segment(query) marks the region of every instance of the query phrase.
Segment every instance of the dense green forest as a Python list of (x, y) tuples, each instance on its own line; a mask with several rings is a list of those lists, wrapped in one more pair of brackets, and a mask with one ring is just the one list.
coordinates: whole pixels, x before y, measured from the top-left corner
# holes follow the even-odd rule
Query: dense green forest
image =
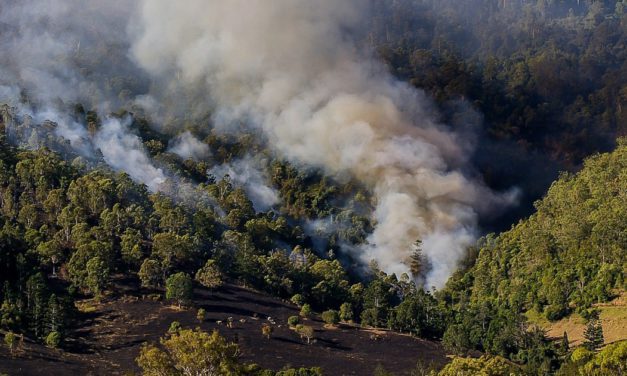
[(366, 42), (374, 46), (395, 75), (417, 87), (424, 89), (434, 97), (446, 123), (464, 129), (476, 114), (468, 113), (468, 105), (480, 113), (477, 147), (474, 159), (486, 182), (497, 189), (517, 185), (523, 188), (522, 202), (518, 209), (510, 211), (510, 216), (486, 224), (498, 231), (507, 230), (502, 224), (533, 212), (533, 202), (541, 196), (560, 171), (577, 169), (584, 157), (599, 151), (607, 151), (613, 148), (615, 137), (627, 134), (627, 118), (624, 109), (627, 104), (627, 49), (627, 21), (624, 1), (488, 1), (476, 0), (466, 1), (398, 0), (393, 2), (375, 1), (373, 6), (376, 10)]
[(549, 320), (559, 319), (574, 309), (586, 313), (592, 304), (610, 300), (618, 293), (625, 290), (625, 248), (625, 229), (627, 218), (625, 207), (627, 148), (621, 140), (619, 146), (613, 153), (595, 156), (587, 160), (582, 171), (575, 175), (565, 174), (553, 184), (546, 197), (536, 203), (537, 213), (496, 237), (490, 235), (482, 240), (469, 254), (468, 267), (459, 271), (449, 282), (446, 289), (440, 291), (441, 297), (453, 308), (455, 324), (449, 325), (443, 340), (453, 349), (475, 348), (509, 357), (513, 356), (527, 362), (536, 361), (537, 354), (521, 351), (521, 334), (527, 330), (523, 313), (532, 310), (543, 312)]
[[(475, 349), (509, 358), (527, 366), (526, 370), (556, 371), (563, 351), (540, 331), (528, 329), (521, 314), (530, 309), (541, 311), (550, 319), (557, 319), (573, 310), (587, 310), (594, 303), (607, 301), (625, 289), (625, 207), (627, 148), (621, 141), (615, 152), (591, 157), (578, 175), (564, 174), (551, 188), (546, 198), (536, 204), (538, 212), (501, 235), (484, 237), (470, 253), (467, 263), (435, 297), (417, 286), (406, 276), (388, 276), (373, 265), (366, 278), (350, 273), (332, 251), (322, 257), (307, 247), (309, 241), (293, 220), (304, 212), (314, 216), (322, 209), (308, 206), (306, 199), (285, 200), (287, 216), (255, 212), (244, 191), (229, 184), (228, 178), (199, 185), (198, 192), (209, 199), (191, 206), (176, 202), (162, 194), (150, 194), (144, 186), (133, 183), (125, 174), (114, 174), (104, 167), (87, 170), (78, 158), (70, 164), (45, 147), (32, 151), (16, 149), (2, 141), (2, 284), (1, 322), (3, 328), (62, 345), (63, 336), (71, 335), (75, 307), (71, 301), (82, 296), (106, 297), (111, 278), (118, 274), (136, 275), (147, 289), (165, 285), (168, 297), (184, 304), (190, 300), (191, 280), (212, 289), (230, 278), (292, 301), (307, 310), (336, 312), (338, 319), (407, 332), (426, 338), (442, 338), (452, 351), (463, 353)], [(338, 198), (347, 187), (323, 179), (308, 185), (290, 183), (290, 179), (306, 179), (298, 173), (280, 173), (291, 168), (277, 161), (268, 167), (278, 171), (273, 180), (285, 197)], [(353, 219), (356, 228), (336, 235), (339, 239), (363, 230), (361, 221)], [(195, 164), (189, 160), (180, 168), (191, 173)], [(283, 249), (276, 248), (277, 242), (293, 245)], [(420, 263), (419, 247), (415, 262)]]
[[(367, 27), (356, 32), (364, 48), (372, 48), (396, 77), (428, 93), (441, 121), (476, 145), (469, 174), (480, 175), (490, 188), (502, 190), (517, 186), (523, 193), (520, 205), (504, 214), (481, 217), (486, 233), (469, 250), (460, 268), (440, 291), (421, 284), (429, 268), (418, 238), (408, 262), (412, 274), (388, 275), (374, 262), (363, 266), (349, 250), (365, 244), (375, 225), (373, 192), (351, 176), (330, 176), (322, 169), (300, 165), (274, 154), (265, 138), (248, 129), (232, 135), (207, 126), (207, 115), (191, 114), (159, 129), (152, 123), (148, 111), (125, 100), (142, 85), (125, 76), (106, 84), (124, 105), (107, 115), (128, 125), (154, 163), (167, 173), (157, 192), (108, 166), (99, 150), (86, 156), (58, 134), (58, 124), (28, 116), (5, 104), (0, 110), (0, 329), (11, 351), (24, 336), (53, 348), (64, 348), (80, 323), (75, 301), (88, 298), (96, 302), (115, 298), (114, 281), (126, 278), (137, 282), (143, 291), (160, 295), (180, 307), (193, 307), (193, 286), (214, 289), (228, 282), (243, 285), (296, 304), (304, 317), (319, 315), (324, 322), (383, 328), (442, 343), (456, 357), (440, 371), (418, 366), (413, 374), (450, 375), (468, 374), (583, 375), (624, 375), (627, 358), (626, 340), (604, 345), (597, 306), (626, 293), (627, 285), (627, 111), (627, 1), (373, 0)], [(137, 361), (146, 374), (176, 374), (181, 367), (219, 367), (221, 374), (319, 375), (319, 368), (274, 372), (237, 361), (238, 347), (214, 333), (174, 327), (159, 343), (144, 346)], [(273, 207), (258, 206), (253, 191), (218, 168), (246, 159), (258, 167), (278, 201)], [(575, 313), (588, 320), (584, 347), (569, 348), (568, 338), (549, 338), (545, 331), (527, 321), (530, 312), (553, 322)], [(106, 121), (99, 110), (87, 104), (58, 102), (57, 106), (73, 121), (86, 125), (86, 139), (93, 139)], [(208, 151), (202, 158), (181, 158), (167, 145), (186, 131), (195, 136)], [(295, 318), (293, 327), (308, 341), (313, 334)], [(37, 105), (23, 91), (20, 104)], [(89, 46), (75, 54), (79, 61), (89, 54)], [(192, 357), (183, 356), (188, 349), (197, 350)]]

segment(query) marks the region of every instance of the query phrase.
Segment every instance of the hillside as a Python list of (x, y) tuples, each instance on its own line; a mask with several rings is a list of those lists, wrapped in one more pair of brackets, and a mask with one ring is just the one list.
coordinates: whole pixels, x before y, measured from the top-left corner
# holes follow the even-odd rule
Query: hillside
[[(575, 320), (577, 316), (551, 323), (575, 312), (587, 316), (592, 309), (599, 309), (613, 341), (624, 339), (624, 317), (619, 299), (615, 300), (617, 306), (607, 303), (624, 294), (627, 265), (627, 144), (621, 139), (615, 151), (594, 156), (586, 160), (583, 170), (576, 174), (564, 174), (552, 185), (545, 198), (536, 203), (537, 212), (500, 235), (485, 237), (474, 252), (476, 259), (469, 261), (472, 266), (453, 277), (442, 294), (460, 313), (457, 319), (461, 326), (452, 326), (446, 335), (453, 346), (467, 340), (466, 345), (505, 354), (511, 351), (512, 343), (499, 338), (496, 328), (510, 328), (514, 325), (527, 325), (522, 314), (528, 312), (531, 322), (540, 324), (553, 336), (561, 336), (564, 330), (572, 332), (572, 340), (579, 344), (583, 322)], [(469, 331), (478, 326), (489, 328), (484, 335), (468, 339)], [(470, 315), (461, 314), (465, 309)], [(512, 324), (501, 321), (509, 319)]]
[(341, 0), (227, 0), (174, 2), (166, 0), (3, 0), (0, 6), (0, 374), (142, 374), (146, 376), (315, 376), (340, 374), (433, 376), (488, 375), (613, 375), (627, 372), (627, 110), (627, 0)]
[[(555, 321), (549, 321), (540, 313), (531, 310), (525, 314), (530, 324), (537, 325), (546, 330), (548, 336), (555, 339), (562, 338), (563, 334), (566, 333), (571, 347), (579, 346), (585, 343), (584, 333), (586, 326), (587, 320), (579, 314), (575, 312), (565, 317)], [(627, 339), (627, 305), (625, 301), (625, 294), (623, 291), (622, 295), (606, 303), (595, 304), (592, 306), (600, 311), (600, 319), (603, 329), (604, 339), (605, 343), (611, 343)]]
[[(158, 342), (173, 321), (179, 321), (184, 328), (199, 327), (206, 331), (217, 329), (220, 333), (240, 346), (242, 362), (256, 363), (263, 367), (277, 370), (288, 365), (292, 367), (321, 367), (328, 375), (359, 375), (370, 374), (373, 368), (380, 365), (393, 372), (403, 374), (414, 368), (418, 361), (440, 367), (447, 361), (444, 351), (438, 343), (388, 331), (361, 329), (353, 325), (341, 324), (337, 327), (326, 326), (317, 317), (305, 322), (315, 327), (315, 339), (310, 345), (287, 325), (288, 316), (298, 315), (299, 309), (294, 305), (236, 285), (226, 285), (215, 291), (200, 288), (195, 291), (194, 308), (182, 309), (163, 301), (153, 292), (141, 289), (131, 281), (123, 280), (115, 282), (117, 294), (97, 303), (90, 299), (77, 302), (81, 310), (82, 325), (69, 335), (73, 339), (64, 350), (55, 350), (27, 341), (23, 351), (18, 351), (16, 357), (11, 357), (5, 348), (0, 349), (0, 371), (12, 375), (66, 375), (70, 374), (121, 375), (140, 371), (135, 362), (143, 342)], [(266, 339), (261, 332), (262, 325), (269, 322), (268, 317), (277, 324), (270, 339)], [(208, 315), (201, 324), (196, 317), (197, 308), (204, 308)], [(233, 317), (233, 328), (227, 328), (227, 317)]]

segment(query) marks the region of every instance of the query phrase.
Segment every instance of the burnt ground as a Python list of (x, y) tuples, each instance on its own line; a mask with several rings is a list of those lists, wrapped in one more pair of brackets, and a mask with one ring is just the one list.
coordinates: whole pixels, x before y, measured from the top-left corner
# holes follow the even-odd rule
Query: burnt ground
[[(127, 281), (116, 286), (117, 294), (98, 304), (87, 302), (83, 307), (80, 327), (76, 328), (67, 341), (64, 350), (53, 350), (25, 339), (22, 351), (11, 357), (5, 346), (0, 346), (0, 373), (11, 375), (119, 375), (140, 373), (134, 361), (143, 342), (155, 342), (166, 333), (171, 322), (177, 320), (185, 327), (200, 327), (207, 332), (217, 328), (222, 335), (239, 344), (242, 361), (277, 370), (287, 365), (295, 367), (321, 366), (327, 375), (371, 375), (379, 363), (387, 370), (400, 374), (407, 374), (419, 360), (425, 364), (443, 365), (446, 361), (445, 353), (439, 343), (387, 331), (361, 329), (350, 325), (328, 328), (318, 319), (307, 320), (306, 324), (314, 327), (316, 340), (309, 345), (287, 326), (287, 318), (300, 312), (296, 306), (249, 289), (229, 284), (214, 292), (203, 289), (195, 289), (194, 308), (181, 309), (166, 302), (156, 300), (154, 294), (142, 294), (138, 287)], [(269, 340), (262, 336), (261, 326), (269, 317), (275, 322), (273, 335)], [(196, 318), (196, 309), (201, 307), (207, 311), (207, 320), (200, 324)], [(225, 324), (228, 317), (233, 317), (233, 328), (227, 328)]]

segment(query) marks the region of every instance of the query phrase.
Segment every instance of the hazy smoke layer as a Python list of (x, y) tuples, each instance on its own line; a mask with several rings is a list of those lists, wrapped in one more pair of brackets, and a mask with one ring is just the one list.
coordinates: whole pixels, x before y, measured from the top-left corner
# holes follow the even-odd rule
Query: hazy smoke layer
[[(114, 0), (103, 2), (96, 0), (8, 0), (0, 5), (0, 101), (17, 108), (17, 115), (30, 117), (36, 125), (48, 120), (55, 122), (54, 133), (67, 140), (78, 154), (92, 158), (99, 154), (116, 171), (125, 171), (135, 180), (146, 184), (154, 192), (166, 179), (162, 170), (155, 167), (145, 151), (140, 139), (128, 129), (128, 122), (106, 117), (106, 112), (126, 102), (129, 88), (137, 87), (142, 72), (127, 57), (128, 46), (126, 28), (129, 16), (133, 9), (133, 2), (126, 0)], [(78, 122), (61, 109), (68, 107), (70, 103), (81, 103), (98, 111), (105, 119), (97, 131), (89, 135), (85, 125)], [(32, 106), (19, 100), (22, 93), (32, 102)]]
[(371, 187), (376, 195), (376, 228), (360, 255), (364, 262), (374, 258), (386, 272), (405, 272), (408, 268), (404, 263), (410, 255), (412, 243), (420, 237), (433, 268), (427, 279), (429, 285), (442, 286), (475, 236), (477, 209), (505, 200), (494, 195), (479, 182), (469, 180), (458, 171), (468, 153), (454, 134), (445, 131), (431, 120), (426, 109), (424, 94), (394, 79), (375, 61), (358, 52), (347, 36), (348, 31), (358, 26), (367, 8), (365, 1), (247, 0), (212, 1), (192, 0), (180, 3), (163, 0), (143, 0), (139, 10), (140, 24), (133, 32), (132, 55), (138, 64), (157, 77), (177, 77), (171, 85), (204, 83), (217, 108), (215, 122), (226, 128), (245, 119), (264, 130), (275, 149), (293, 160), (322, 167), (330, 174), (352, 174)]
[[(163, 120), (164, 130), (171, 126), (163, 114), (174, 110), (174, 117), (199, 115), (213, 110), (215, 126), (235, 133), (243, 123), (260, 129), (276, 151), (294, 161), (323, 168), (327, 173), (339, 176), (354, 176), (374, 191), (376, 227), (367, 245), (354, 252), (365, 262), (375, 259), (384, 271), (403, 273), (414, 242), (420, 237), (433, 268), (427, 278), (428, 285), (442, 286), (475, 236), (478, 212), (511, 200), (494, 194), (462, 173), (471, 151), (470, 143), (435, 122), (426, 95), (394, 79), (383, 66), (352, 42), (350, 37), (368, 15), (368, 0), (226, 0), (222, 1), (110, 0), (5, 0), (0, 5), (0, 100), (16, 105), (24, 91), (38, 110), (22, 103), (20, 111), (57, 122), (56, 135), (67, 139), (80, 155), (101, 152), (106, 163), (155, 189), (166, 189), (165, 176), (148, 157), (139, 138), (129, 131), (127, 123), (105, 116), (112, 108), (140, 106), (153, 118)], [(259, 209), (273, 206), (277, 197), (272, 189), (251, 189), (263, 177), (237, 164), (230, 167), (216, 167), (213, 172), (247, 180), (245, 185)], [(93, 135), (60, 109), (79, 101), (106, 119)], [(208, 150), (186, 132), (170, 143), (170, 150), (185, 158), (203, 158)]]

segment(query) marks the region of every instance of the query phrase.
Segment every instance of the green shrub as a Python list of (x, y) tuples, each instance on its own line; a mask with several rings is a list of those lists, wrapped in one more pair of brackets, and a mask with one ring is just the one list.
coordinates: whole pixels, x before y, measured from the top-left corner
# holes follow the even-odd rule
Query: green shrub
[(45, 342), (48, 347), (55, 348), (59, 347), (59, 346), (61, 342), (61, 334), (57, 331), (53, 331), (48, 334), (48, 335), (45, 340)]
[(327, 310), (322, 313), (322, 318), (325, 323), (334, 325), (338, 323), (340, 319), (340, 317), (338, 311), (334, 310)]
[(206, 317), (206, 310), (203, 308), (199, 308), (197, 312), (197, 316), (196, 316), (198, 321), (201, 322), (201, 323), (205, 321)]
[(170, 325), (168, 331), (170, 333), (174, 333), (178, 332), (181, 328), (181, 326), (180, 322), (176, 321), (173, 321)]
[(346, 302), (340, 306), (340, 313), (339, 311), (340, 320), (347, 322), (353, 320), (353, 309), (351, 304)]
[(301, 307), (305, 304), (305, 300), (303, 296), (300, 294), (295, 294), (290, 300), (292, 303), (300, 307)]
[(297, 316), (290, 316), (288, 319), (288, 325), (292, 327), (294, 327), (300, 323), (300, 318)]
[(300, 316), (307, 318), (311, 317), (312, 314), (312, 310), (310, 305), (309, 304), (305, 304), (301, 307)]

